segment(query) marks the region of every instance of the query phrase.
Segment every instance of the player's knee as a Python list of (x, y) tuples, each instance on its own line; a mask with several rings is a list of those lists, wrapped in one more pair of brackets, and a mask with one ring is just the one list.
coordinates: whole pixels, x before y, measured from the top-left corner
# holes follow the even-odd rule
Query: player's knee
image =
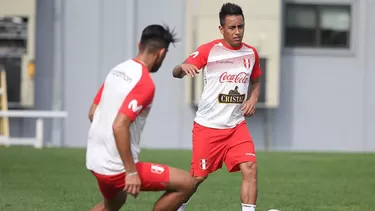
[(185, 179), (184, 177), (184, 183), (181, 189), (179, 190), (181, 191), (188, 194), (188, 195), (194, 192), (196, 185), (196, 180), (192, 177), (189, 175), (188, 177), (187, 175)]
[(243, 178), (249, 180), (256, 180), (257, 176), (257, 164), (253, 162), (245, 162), (247, 163), (242, 163), (240, 166), (240, 168), (242, 172)]

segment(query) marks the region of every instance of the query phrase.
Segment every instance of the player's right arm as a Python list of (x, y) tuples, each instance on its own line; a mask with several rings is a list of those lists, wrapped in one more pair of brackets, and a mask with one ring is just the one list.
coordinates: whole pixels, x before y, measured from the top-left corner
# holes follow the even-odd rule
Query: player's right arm
[(199, 72), (199, 70), (195, 65), (183, 63), (181, 64), (176, 66), (173, 70), (173, 77), (178, 78), (182, 78), (186, 75), (193, 77), (195, 77)]
[(199, 74), (199, 70), (204, 67), (207, 63), (208, 56), (211, 46), (209, 42), (208, 44), (204, 44), (198, 47), (196, 51), (191, 54), (185, 61), (185, 62), (176, 66), (173, 70), (173, 77), (178, 78), (182, 78), (186, 75), (193, 77)]
[(126, 171), (126, 185), (124, 190), (131, 194), (135, 196), (139, 193), (141, 184), (136, 167), (131, 150), (130, 129), (130, 125), (136, 118), (140, 112), (150, 104), (153, 98), (154, 94), (154, 86), (144, 82), (140, 80), (137, 84), (127, 96), (124, 100), (122, 106), (120, 108), (112, 126), (116, 144), (118, 151)]

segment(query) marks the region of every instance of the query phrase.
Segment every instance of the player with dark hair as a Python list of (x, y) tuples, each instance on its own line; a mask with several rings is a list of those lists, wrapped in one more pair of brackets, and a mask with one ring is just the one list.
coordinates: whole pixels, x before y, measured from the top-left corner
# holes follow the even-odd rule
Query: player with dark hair
[[(257, 168), (254, 144), (246, 124), (245, 118), (254, 114), (260, 91), (260, 80), (261, 72), (257, 50), (253, 47), (242, 42), (245, 26), (243, 13), (241, 7), (232, 3), (223, 4), (219, 14), (220, 22), (219, 30), (224, 37), (202, 45), (186, 59), (184, 63), (176, 66), (173, 71), (173, 77), (182, 78), (186, 75), (194, 77), (202, 68), (204, 73), (204, 87), (194, 122), (192, 134), (193, 138), (191, 173), (196, 179), (198, 185), (204, 181), (209, 174), (222, 167), (224, 161), (229, 172), (241, 171), (242, 175), (241, 193), (242, 211), (255, 211), (257, 196)], [(178, 209), (181, 211), (185, 210), (186, 202)]]
[(111, 69), (96, 96), (89, 112), (89, 117), (91, 124), (88, 134), (88, 138), (86, 158), (86, 166), (96, 178), (101, 192), (105, 200), (91, 209), (95, 211), (117, 211), (122, 207), (129, 193), (136, 198), (140, 191), (166, 191), (154, 205), (153, 211), (177, 210), (182, 204), (193, 192), (195, 181), (188, 172), (161, 164), (140, 162), (138, 158), (140, 151), (140, 137), (154, 97), (155, 87), (149, 72), (157, 72), (167, 53), (169, 45), (176, 42), (175, 34), (166, 27), (159, 25), (149, 25), (143, 30), (139, 46), (139, 54), (134, 58), (123, 62)]

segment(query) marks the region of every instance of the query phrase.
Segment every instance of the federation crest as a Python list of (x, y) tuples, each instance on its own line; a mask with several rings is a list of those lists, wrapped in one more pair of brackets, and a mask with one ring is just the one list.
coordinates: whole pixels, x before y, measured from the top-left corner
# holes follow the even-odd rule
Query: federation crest
[(248, 58), (243, 58), (243, 62), (244, 66), (246, 69), (250, 69), (251, 65), (251, 60)]
[(201, 159), (200, 162), (200, 167), (202, 170), (206, 170), (207, 169), (209, 164), (207, 159)]
[(152, 173), (161, 174), (164, 172), (164, 168), (162, 166), (156, 165), (152, 164), (154, 165), (151, 165), (151, 171)]

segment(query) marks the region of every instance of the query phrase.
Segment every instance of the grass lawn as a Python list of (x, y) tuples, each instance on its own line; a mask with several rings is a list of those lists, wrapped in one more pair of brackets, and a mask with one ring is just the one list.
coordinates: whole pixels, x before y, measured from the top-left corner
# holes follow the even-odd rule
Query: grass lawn
[[(257, 211), (266, 211), (272, 208), (276, 208), (282, 211), (375, 211), (375, 154), (313, 153), (258, 152), (259, 178), (259, 194)], [(8, 148), (0, 147), (0, 211), (72, 211), (87, 210), (102, 199), (98, 190), (95, 178), (85, 169), (85, 149), (44, 149), (40, 150), (24, 147), (12, 147)], [(208, 180), (200, 187), (188, 206), (187, 211), (240, 211), (239, 189), (241, 177), (239, 173), (228, 174), (225, 167), (210, 176)], [(188, 170), (190, 162), (190, 151), (178, 150), (143, 150), (140, 155), (142, 160), (162, 163)], [(162, 193), (149, 193), (143, 192), (136, 200), (129, 198), (128, 202), (122, 210), (146, 211), (151, 210), (153, 204)]]

